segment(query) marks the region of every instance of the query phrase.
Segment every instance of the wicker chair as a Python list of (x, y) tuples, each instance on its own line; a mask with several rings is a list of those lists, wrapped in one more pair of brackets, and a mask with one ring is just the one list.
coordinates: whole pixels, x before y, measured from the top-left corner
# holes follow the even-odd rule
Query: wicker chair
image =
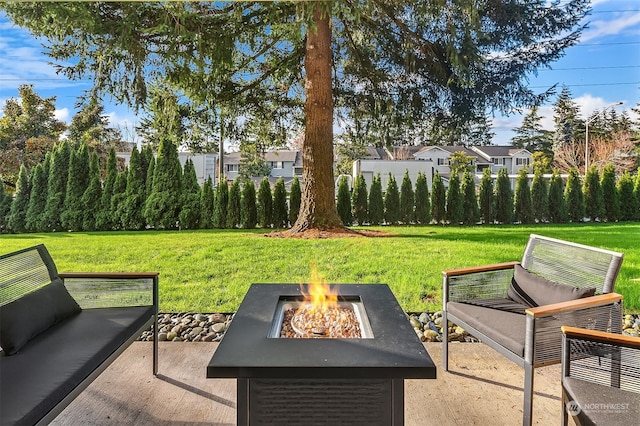
[(640, 338), (563, 326), (562, 379), (562, 398), (563, 402), (562, 425), (567, 425), (569, 413), (573, 418), (577, 425), (592, 425), (637, 424), (640, 418)]
[[(455, 323), (483, 342), (524, 368), (524, 388), (523, 425), (530, 425), (532, 421), (533, 371), (537, 367), (561, 363), (561, 326), (566, 325), (605, 331), (620, 332), (622, 320), (622, 296), (612, 293), (623, 258), (623, 254), (588, 246), (532, 234), (527, 244), (521, 261), (444, 271), (443, 278), (443, 369), (448, 372), (448, 321)], [(508, 297), (514, 276), (515, 267), (553, 282), (591, 290), (595, 295), (574, 300), (531, 307), (517, 303)]]

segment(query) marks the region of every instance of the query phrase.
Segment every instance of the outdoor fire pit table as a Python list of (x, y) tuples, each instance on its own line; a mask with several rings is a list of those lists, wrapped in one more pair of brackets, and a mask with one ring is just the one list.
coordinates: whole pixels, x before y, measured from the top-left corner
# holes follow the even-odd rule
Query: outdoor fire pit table
[(359, 331), (360, 337), (336, 338), (330, 336), (329, 326), (324, 327), (314, 323), (304, 330), (299, 330), (304, 324), (294, 327), (301, 335), (296, 338), (286, 337), (287, 333), (292, 333), (285, 321), (295, 322), (291, 318), (292, 312), (304, 305), (308, 286), (296, 284), (252, 284), (207, 367), (207, 378), (237, 378), (237, 425), (286, 425), (290, 424), (313, 425), (404, 425), (404, 379), (436, 379), (436, 367), (408, 321), (405, 314), (387, 285), (381, 284), (343, 284), (330, 286), (332, 292), (337, 294), (337, 315), (350, 317), (344, 329)]

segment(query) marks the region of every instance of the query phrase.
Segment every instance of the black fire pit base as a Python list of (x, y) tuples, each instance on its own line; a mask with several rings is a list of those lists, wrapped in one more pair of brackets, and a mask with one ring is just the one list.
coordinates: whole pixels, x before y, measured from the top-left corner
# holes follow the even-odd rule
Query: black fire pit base
[(321, 425), (352, 425), (375, 426), (402, 425), (404, 421), (404, 407), (403, 380), (363, 379), (349, 380), (325, 379), (238, 379), (238, 385), (237, 425), (302, 425), (306, 426)]

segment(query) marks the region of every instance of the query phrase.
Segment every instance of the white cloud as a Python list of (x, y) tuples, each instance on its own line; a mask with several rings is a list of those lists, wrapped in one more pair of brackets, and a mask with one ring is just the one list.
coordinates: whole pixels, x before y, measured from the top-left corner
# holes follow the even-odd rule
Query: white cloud
[(56, 109), (54, 113), (54, 115), (57, 120), (68, 122), (70, 114), (69, 113), (69, 109), (67, 108), (64, 108), (60, 109)]
[(633, 28), (640, 23), (640, 12), (628, 12), (619, 14), (616, 18), (609, 20), (599, 20), (593, 21), (589, 24), (589, 28), (584, 32), (580, 40), (581, 42), (585, 42), (594, 39), (607, 36), (617, 35), (626, 31), (627, 30), (633, 30), (637, 33), (637, 28)]

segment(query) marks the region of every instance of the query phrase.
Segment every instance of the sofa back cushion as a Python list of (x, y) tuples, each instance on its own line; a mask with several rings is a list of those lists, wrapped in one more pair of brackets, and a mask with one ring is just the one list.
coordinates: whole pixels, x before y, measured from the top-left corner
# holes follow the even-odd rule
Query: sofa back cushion
[(593, 287), (585, 288), (581, 288), (555, 282), (548, 280), (543, 277), (530, 273), (520, 265), (514, 266), (514, 276), (510, 287), (508, 290), (508, 297), (517, 302), (529, 307), (542, 306), (550, 304), (557, 303), (593, 296), (596, 289)]
[(23, 296), (16, 300), (0, 307), (0, 345), (7, 356), (15, 354), (31, 339), (55, 324), (80, 312), (81, 308), (68, 292), (60, 278), (56, 278), (49, 284)]

